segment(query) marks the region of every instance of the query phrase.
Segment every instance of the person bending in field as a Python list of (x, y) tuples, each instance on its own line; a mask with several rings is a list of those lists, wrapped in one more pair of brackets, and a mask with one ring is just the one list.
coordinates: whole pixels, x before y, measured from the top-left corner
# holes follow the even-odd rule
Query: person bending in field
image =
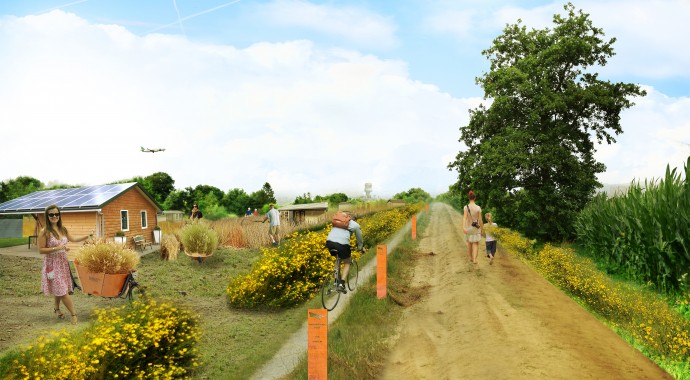
[(263, 220), (262, 223), (265, 223), (268, 219), (269, 223), (269, 235), (271, 239), (273, 246), (278, 246), (280, 243), (279, 231), (280, 225), (280, 215), (279, 211), (275, 208), (273, 204), (270, 204), (270, 208)]

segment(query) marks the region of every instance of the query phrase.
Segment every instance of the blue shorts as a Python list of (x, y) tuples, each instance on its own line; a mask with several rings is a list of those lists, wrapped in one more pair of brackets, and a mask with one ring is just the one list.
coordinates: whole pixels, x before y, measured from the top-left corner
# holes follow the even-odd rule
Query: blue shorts
[(486, 247), (486, 251), (487, 257), (490, 256), (495, 256), (497, 247), (496, 240), (492, 240), (494, 241), (486, 241), (485, 243)]

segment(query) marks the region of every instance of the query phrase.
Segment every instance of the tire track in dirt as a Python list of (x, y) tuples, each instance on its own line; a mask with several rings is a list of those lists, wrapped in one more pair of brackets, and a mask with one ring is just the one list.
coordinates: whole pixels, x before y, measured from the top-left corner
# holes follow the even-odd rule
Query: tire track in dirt
[[(406, 309), (382, 378), (387, 379), (571, 379), (673, 379), (668, 374), (633, 348), (560, 291), (519, 260), (504, 253), (501, 247), (493, 266), (483, 259), (476, 265), (470, 264), (461, 227), (462, 215), (447, 205), (435, 202), (431, 207), (430, 225), (420, 238), (419, 252), (435, 254), (421, 255), (414, 267), (413, 286), (428, 286), (429, 292), (423, 300)], [(485, 248), (480, 242), (480, 259)]]

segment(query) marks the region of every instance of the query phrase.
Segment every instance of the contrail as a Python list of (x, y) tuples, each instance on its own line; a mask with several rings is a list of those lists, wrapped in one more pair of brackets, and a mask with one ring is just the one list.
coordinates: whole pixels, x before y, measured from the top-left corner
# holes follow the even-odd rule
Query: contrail
[[(181, 24), (181, 22), (201, 15), (209, 13), (241, 1), (242, 0), (235, 0), (230, 2), (196, 13), (180, 19), (178, 14), (178, 21), (161, 26), (153, 29), (146, 33), (152, 33), (152, 32), (173, 26), (177, 24)], [(85, 1), (87, 0), (82, 0)]]
[(77, 0), (79, 1), (75, 1), (61, 5), (51, 8), (38, 12), (39, 14), (49, 12), (53, 10), (60, 9), (71, 6), (76, 4), (83, 3), (88, 1), (90, 0)]
[(177, 1), (173, 0), (173, 4), (177, 15), (179, 25), (182, 32), (186, 37), (186, 34), (180, 16), (179, 10), (176, 4), (176, 2)]

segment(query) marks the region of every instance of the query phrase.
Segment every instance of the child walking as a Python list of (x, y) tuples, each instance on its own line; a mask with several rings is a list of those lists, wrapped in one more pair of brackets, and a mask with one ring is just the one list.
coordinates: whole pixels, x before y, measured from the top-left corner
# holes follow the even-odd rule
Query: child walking
[(486, 221), (485, 226), (488, 226), (488, 228), (485, 228), (485, 238), (486, 254), (491, 266), (493, 264), (493, 260), (496, 252), (497, 243), (495, 239), (491, 233), (493, 228), (497, 227), (497, 224), (492, 221), (492, 213), (486, 213), (485, 216)]

